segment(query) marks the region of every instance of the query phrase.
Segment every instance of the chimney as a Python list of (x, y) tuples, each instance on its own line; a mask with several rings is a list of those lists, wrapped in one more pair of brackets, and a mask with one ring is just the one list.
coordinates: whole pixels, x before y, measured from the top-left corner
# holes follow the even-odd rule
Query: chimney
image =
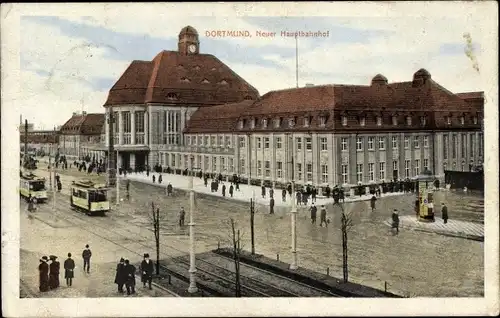
[(307, 83), (306, 82), (305, 87), (312, 87), (315, 85), (311, 83)]
[(75, 112), (73, 112), (72, 116), (76, 116), (78, 114)]
[(86, 111), (82, 111), (82, 115), (84, 116), (88, 113)]

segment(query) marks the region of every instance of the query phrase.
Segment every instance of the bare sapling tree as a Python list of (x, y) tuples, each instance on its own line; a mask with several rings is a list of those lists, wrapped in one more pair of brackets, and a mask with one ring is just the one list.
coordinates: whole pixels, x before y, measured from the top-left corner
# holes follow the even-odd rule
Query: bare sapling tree
[(343, 279), (344, 283), (348, 283), (348, 234), (353, 225), (352, 216), (352, 212), (345, 208), (345, 203), (335, 203), (340, 207), (341, 211), (341, 224), (342, 244), (342, 248), (343, 260), (342, 264), (343, 272)]
[(242, 249), (242, 245), (241, 242), (242, 236), (239, 229), (236, 229), (236, 224), (233, 218), (230, 218), (231, 232), (231, 241), (233, 246), (232, 251), (233, 249), (233, 257), (235, 268), (235, 297), (241, 297), (241, 289), (240, 268), (240, 257)]
[(162, 218), (160, 215), (160, 211), (158, 207), (157, 206), (155, 210), (155, 206), (154, 202), (151, 202), (151, 213), (149, 216), (153, 226), (153, 230), (154, 234), (156, 251), (156, 274), (159, 275), (160, 271), (160, 225)]

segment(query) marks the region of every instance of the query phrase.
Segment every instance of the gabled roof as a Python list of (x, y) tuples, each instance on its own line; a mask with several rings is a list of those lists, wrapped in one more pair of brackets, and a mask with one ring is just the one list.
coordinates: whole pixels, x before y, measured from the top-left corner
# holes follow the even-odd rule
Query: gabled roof
[(161, 51), (151, 62), (139, 61), (133, 61), (110, 91), (105, 106), (124, 104), (166, 103), (171, 104), (195, 104), (199, 106), (208, 105), (216, 105), (227, 103), (239, 102), (247, 98), (257, 99), (259, 95), (257, 90), (216, 57), (209, 54), (182, 54), (176, 51)]
[(101, 134), (102, 128), (104, 124), (105, 120), (105, 113), (91, 113), (87, 114), (85, 113), (83, 114), (75, 114), (62, 126), (60, 130), (61, 134), (68, 135), (90, 135)]

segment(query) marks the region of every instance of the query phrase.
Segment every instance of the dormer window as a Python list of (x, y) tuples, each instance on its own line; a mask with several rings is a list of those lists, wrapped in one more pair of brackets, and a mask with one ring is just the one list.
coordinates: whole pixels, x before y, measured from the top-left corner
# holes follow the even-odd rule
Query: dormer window
[(463, 125), (465, 124), (465, 117), (462, 115), (460, 118), (460, 124)]
[(382, 118), (381, 116), (377, 116), (376, 118), (376, 122), (377, 126), (381, 126), (382, 124)]
[(342, 116), (341, 118), (342, 124), (343, 126), (347, 126), (348, 120), (347, 116)]
[(167, 95), (167, 99), (170, 100), (177, 100), (177, 95), (174, 93), (168, 93)]
[(412, 124), (412, 120), (411, 116), (406, 116), (406, 122), (407, 126), (411, 126)]
[(238, 125), (239, 129), (243, 129), (244, 127), (244, 120), (240, 120)]
[(187, 78), (183, 77), (182, 79), (181, 77), (181, 82), (185, 82), (188, 83), (191, 81)]
[(304, 120), (304, 127), (309, 127), (310, 123), (310, 119), (309, 117), (305, 117)]
[(360, 126), (365, 126), (365, 117), (361, 117), (360, 116), (359, 121)]
[(319, 119), (319, 125), (323, 127), (326, 125), (326, 116), (320, 116)]
[(214, 67), (210, 70), (212, 71), (216, 71), (216, 68)]
[(254, 129), (256, 124), (256, 119), (251, 119), (251, 129)]
[(477, 125), (478, 123), (478, 117), (477, 116), (473, 116), (473, 124)]
[(229, 83), (225, 80), (223, 80), (218, 83), (221, 85), (226, 85)]
[(268, 121), (265, 117), (263, 120), (262, 118), (262, 126), (263, 128), (267, 128), (268, 126)]
[(275, 128), (279, 128), (281, 125), (281, 120), (280, 118), (276, 118), (274, 121), (274, 124)]
[(398, 120), (397, 116), (392, 116), (392, 123), (394, 126), (398, 125)]
[(201, 83), (204, 84), (209, 84), (210, 83), (207, 79), (203, 79)]
[(291, 118), (288, 120), (288, 124), (290, 128), (291, 126), (291, 128), (295, 126), (295, 118)]
[(193, 69), (197, 71), (200, 70), (200, 66), (195, 66)]
[(446, 123), (449, 125), (451, 125), (451, 116), (446, 116)]
[(420, 122), (422, 126), (425, 126), (426, 124), (426, 117), (425, 116), (421, 116), (420, 118)]

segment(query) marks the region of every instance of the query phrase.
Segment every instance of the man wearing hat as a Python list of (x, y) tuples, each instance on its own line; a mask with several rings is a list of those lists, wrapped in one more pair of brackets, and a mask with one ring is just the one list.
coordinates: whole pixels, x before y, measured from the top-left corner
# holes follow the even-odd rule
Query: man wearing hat
[(147, 254), (144, 254), (144, 259), (141, 264), (141, 274), (142, 272), (141, 281), (143, 282), (143, 286), (146, 287), (146, 282), (148, 283), (149, 289), (152, 289), (152, 279), (154, 268), (153, 262), (149, 259), (149, 254), (145, 253)]
[(124, 268), (126, 276), (126, 280), (125, 283), (127, 291), (127, 295), (134, 294), (135, 294), (135, 275), (136, 269), (134, 265), (130, 264), (129, 260), (127, 258), (124, 263), (125, 264)]
[(83, 268), (88, 274), (90, 270), (90, 259), (92, 255), (92, 253), (90, 249), (88, 243), (85, 247), (85, 248), (82, 253), (83, 263)]
[(48, 260), (47, 256), (43, 256), (40, 260), (39, 271), (39, 288), (40, 292), (45, 292), (49, 290), (49, 265), (47, 264)]
[(68, 257), (65, 261), (64, 263), (65, 275), (66, 282), (68, 287), (72, 286), (72, 280), (74, 277), (75, 262), (74, 261), (71, 257), (72, 256), (71, 253), (68, 253)]
[(399, 232), (399, 217), (397, 209), (394, 209), (393, 213), (392, 214), (392, 227), (390, 228), (394, 229), (395, 227), (396, 231), (396, 234), (400, 233)]
[(118, 286), (118, 291), (119, 293), (123, 293), (124, 292), (123, 287), (125, 283), (126, 279), (125, 266), (125, 261), (122, 257), (117, 265), (115, 278), (115, 282)]
[(49, 288), (52, 289), (58, 288), (60, 284), (59, 280), (60, 268), (60, 264), (58, 260), (57, 262), (57, 256), (52, 255), (48, 258), (50, 258), (51, 262), (49, 266)]

